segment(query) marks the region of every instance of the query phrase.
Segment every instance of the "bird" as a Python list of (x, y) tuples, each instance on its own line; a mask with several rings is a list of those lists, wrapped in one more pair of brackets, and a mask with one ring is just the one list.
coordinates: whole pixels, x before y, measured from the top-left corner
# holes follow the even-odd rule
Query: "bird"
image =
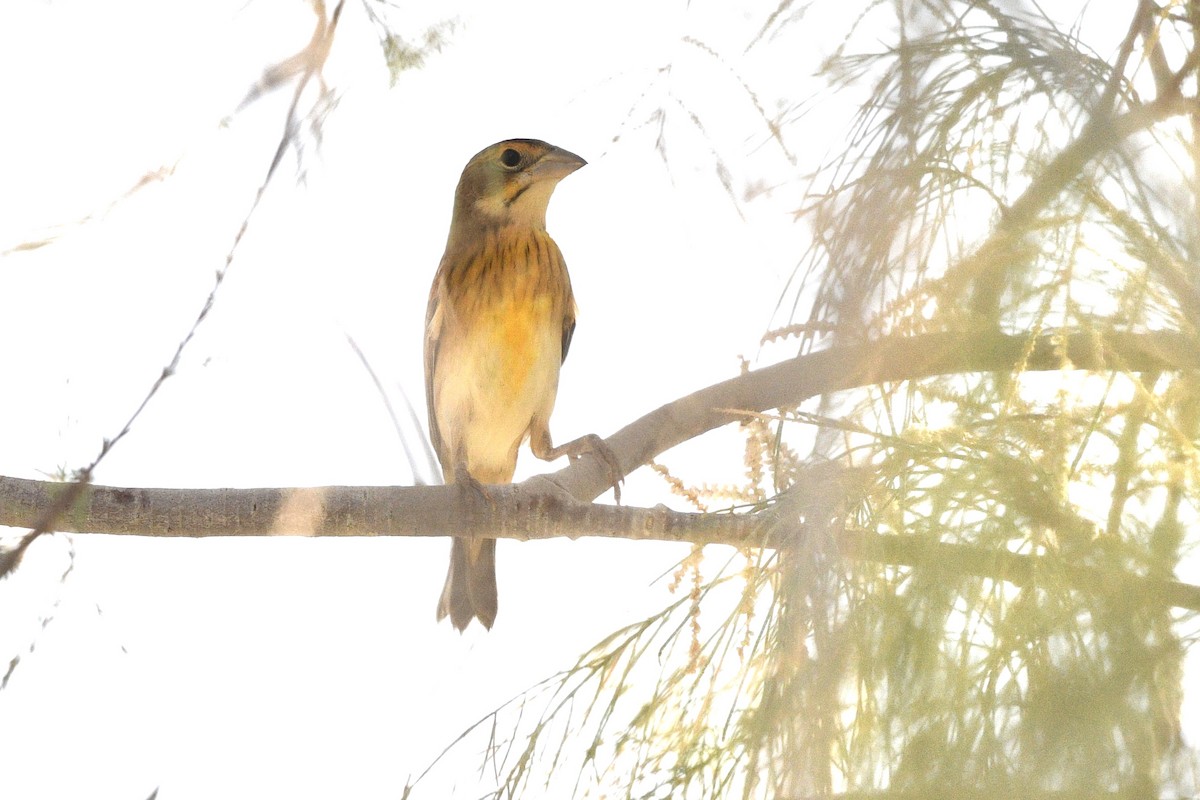
[[(616, 458), (599, 437), (591, 433), (556, 448), (548, 428), (557, 393), (560, 367), (566, 357), (576, 325), (577, 308), (565, 262), (558, 246), (546, 231), (545, 214), (553, 191), (561, 180), (587, 164), (580, 156), (537, 139), (508, 139), (485, 148), (468, 161), (457, 184), (447, 244), (431, 286), (425, 322), (424, 361), (429, 431), (446, 483), (457, 483), (488, 496), (482, 485), (511, 483), (520, 446), (528, 439), (532, 453), (543, 460), (594, 453), (604, 461), (619, 492), (620, 468)], [(490, 630), (498, 611), (494, 539), (454, 537), (445, 584), (436, 610), (439, 621), (449, 616), (454, 627), (463, 632), (474, 618)]]

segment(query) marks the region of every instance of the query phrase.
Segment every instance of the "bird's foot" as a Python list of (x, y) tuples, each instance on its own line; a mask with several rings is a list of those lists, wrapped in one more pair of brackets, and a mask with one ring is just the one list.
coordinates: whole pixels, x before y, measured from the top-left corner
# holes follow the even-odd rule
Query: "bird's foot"
[(455, 484), (460, 486), (465, 495), (470, 495), (470, 499), (486, 501), (494, 512), (496, 505), (496, 501), (485, 485), (471, 475), (463, 464), (455, 464)]
[(587, 434), (576, 439), (559, 446), (550, 449), (546, 454), (539, 456), (545, 460), (553, 460), (564, 455), (568, 456), (571, 461), (575, 461), (585, 455), (591, 454), (597, 456), (603, 463), (608, 473), (614, 493), (615, 501), (620, 504), (621, 497), (621, 483), (623, 479), (623, 473), (618, 459), (610, 447), (597, 434)]

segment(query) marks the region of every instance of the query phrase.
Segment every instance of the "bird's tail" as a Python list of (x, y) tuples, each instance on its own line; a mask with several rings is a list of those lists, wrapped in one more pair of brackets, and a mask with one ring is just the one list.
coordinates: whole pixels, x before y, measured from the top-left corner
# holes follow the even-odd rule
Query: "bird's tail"
[(454, 538), (449, 568), (444, 588), (439, 601), (437, 613), (438, 621), (449, 615), (454, 626), (460, 631), (464, 630), (473, 618), (478, 618), (485, 628), (491, 628), (496, 618), (498, 607), (495, 560), (496, 539), (476, 539)]

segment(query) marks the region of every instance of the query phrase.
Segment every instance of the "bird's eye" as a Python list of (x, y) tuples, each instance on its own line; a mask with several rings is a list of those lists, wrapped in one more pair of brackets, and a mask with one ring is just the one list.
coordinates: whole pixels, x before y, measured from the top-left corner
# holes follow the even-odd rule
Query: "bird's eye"
[(515, 168), (520, 165), (522, 159), (520, 154), (516, 149), (508, 148), (501, 153), (500, 160), (503, 165), (508, 168)]

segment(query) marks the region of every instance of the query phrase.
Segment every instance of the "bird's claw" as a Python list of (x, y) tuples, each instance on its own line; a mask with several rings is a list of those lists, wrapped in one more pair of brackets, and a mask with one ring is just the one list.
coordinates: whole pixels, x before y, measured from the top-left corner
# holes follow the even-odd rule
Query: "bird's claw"
[(476, 499), (485, 500), (494, 511), (496, 505), (496, 501), (485, 485), (471, 475), (463, 464), (459, 463), (455, 465), (455, 484), (461, 486), (463, 491), (469, 493)]
[(587, 454), (592, 454), (598, 457), (603, 463), (607, 470), (614, 493), (614, 498), (618, 505), (621, 499), (621, 484), (623, 477), (619, 461), (610, 447), (597, 434), (588, 434), (570, 443), (574, 446), (568, 454), (571, 461), (575, 461)]

